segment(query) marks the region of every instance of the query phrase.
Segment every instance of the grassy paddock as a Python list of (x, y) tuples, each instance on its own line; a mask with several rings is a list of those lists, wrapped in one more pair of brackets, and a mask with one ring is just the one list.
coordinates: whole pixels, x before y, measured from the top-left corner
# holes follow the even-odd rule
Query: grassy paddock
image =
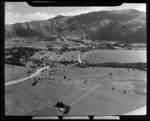
[(24, 67), (20, 66), (9, 65), (5, 64), (5, 82), (6, 82), (18, 79), (25, 77), (29, 75), (28, 73), (29, 69), (31, 73), (30, 74), (34, 72), (28, 67)]
[(83, 68), (88, 67), (105, 67), (120, 68), (129, 68), (136, 69), (144, 71), (148, 70), (145, 68), (147, 68), (147, 64), (145, 63), (117, 63), (114, 62), (110, 63), (103, 63), (95, 64), (91, 63), (93, 64), (85, 63), (76, 65)]

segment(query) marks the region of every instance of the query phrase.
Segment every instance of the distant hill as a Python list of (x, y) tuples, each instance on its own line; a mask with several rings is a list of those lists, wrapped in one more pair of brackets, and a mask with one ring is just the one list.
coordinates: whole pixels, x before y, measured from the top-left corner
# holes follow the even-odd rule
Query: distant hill
[(79, 15), (75, 16), (64, 16), (60, 15), (55, 17), (51, 19), (40, 21), (35, 21), (20, 23), (18, 23), (10, 25), (5, 25), (5, 36), (10, 38), (11, 37), (30, 37), (34, 36), (41, 37), (52, 37), (63, 36), (67, 38), (77, 38), (79, 39), (84, 38), (94, 40), (118, 41), (133, 42), (138, 42), (145, 43), (146, 41), (146, 13), (132, 9), (127, 9), (129, 10), (123, 10), (105, 11), (93, 12)]

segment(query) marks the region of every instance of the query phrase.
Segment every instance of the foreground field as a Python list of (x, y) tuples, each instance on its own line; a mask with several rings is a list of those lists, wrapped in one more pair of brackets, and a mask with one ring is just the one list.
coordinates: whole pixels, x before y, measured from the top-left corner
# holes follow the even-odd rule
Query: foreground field
[[(6, 115), (64, 115), (54, 106), (58, 100), (71, 106), (71, 111), (66, 115), (120, 115), (134, 110), (142, 107), (146, 105), (146, 72), (137, 70), (118, 68), (110, 68), (94, 67), (82, 68), (74, 66), (68, 66), (64, 67), (58, 67), (53, 70), (45, 72), (37, 77), (33, 78), (17, 84), (11, 85), (5, 87), (5, 97)], [(36, 79), (38, 83), (36, 85), (32, 85)]]
[(35, 69), (32, 69), (28, 67), (24, 67), (12, 65), (5, 64), (5, 82), (7, 82), (22, 78), (28, 76), (29, 74), (28, 72), (30, 71), (30, 74), (36, 72), (35, 71)]

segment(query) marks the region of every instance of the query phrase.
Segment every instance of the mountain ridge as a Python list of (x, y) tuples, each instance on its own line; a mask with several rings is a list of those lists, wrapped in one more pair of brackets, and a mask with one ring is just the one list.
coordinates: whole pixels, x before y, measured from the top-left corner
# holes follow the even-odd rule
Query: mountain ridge
[(129, 10), (120, 10), (106, 11), (102, 11), (86, 13), (74, 16), (66, 16), (60, 15), (50, 19), (38, 21), (33, 21), (20, 23), (16, 23), (11, 25), (5, 25), (5, 37), (18, 37), (16, 36), (23, 37), (41, 36), (55, 37), (59, 36), (63, 36), (67, 38), (77, 38), (79, 39), (84, 38), (94, 40), (105, 40), (109, 41), (109, 40), (113, 41), (116, 40), (130, 42), (146, 42), (146, 13), (132, 9), (127, 9)]

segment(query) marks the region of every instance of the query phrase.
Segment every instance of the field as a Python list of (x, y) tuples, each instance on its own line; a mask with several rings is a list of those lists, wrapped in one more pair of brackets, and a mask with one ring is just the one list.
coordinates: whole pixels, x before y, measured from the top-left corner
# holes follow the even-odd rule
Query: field
[[(132, 70), (117, 68), (105, 68), (99, 67), (91, 68), (93, 67), (84, 68), (65, 66), (67, 67), (60, 67), (56, 68), (52, 71), (48, 71), (42, 74), (35, 78), (13, 85), (6, 86), (5, 92), (6, 110), (6, 115), (64, 115), (54, 106), (57, 101), (61, 101), (66, 104), (71, 105), (71, 111), (66, 115), (120, 115), (134, 110), (142, 107), (146, 105), (146, 92), (138, 93), (136, 92), (141, 92), (141, 88), (146, 90), (146, 74), (144, 71)], [(33, 81), (38, 79), (38, 83), (34, 86), (32, 86)], [(123, 92), (126, 90), (126, 93)], [(63, 77), (66, 76), (66, 78)]]
[(36, 48), (47, 49), (46, 45), (47, 47), (47, 43), (37, 42), (29, 42), (31, 43), (24, 41), (22, 42), (6, 42), (5, 47), (6, 48), (10, 48), (15, 46), (16, 47), (22, 46), (25, 47), (31, 47), (31, 48), (35, 47)]
[(121, 115), (133, 110), (134, 110), (143, 106), (145, 106), (144, 102), (143, 102), (135, 97), (131, 96), (127, 94), (117, 93), (119, 92), (113, 91), (112, 92), (112, 88), (105, 87), (104, 85), (100, 85), (99, 87), (92, 92), (90, 93), (79, 101), (73, 105), (72, 104), (72, 109), (69, 114), (70, 115)]
[(18, 66), (12, 65), (14, 66), (6, 64), (5, 65), (5, 82), (7, 82), (11, 81), (25, 77), (29, 75), (28, 71), (30, 70), (31, 73), (30, 74), (35, 72), (35, 69), (31, 69), (30, 67), (26, 67)]
[(29, 47), (33, 48), (32, 47), (44, 49), (47, 49), (47, 45), (53, 45), (55, 47), (63, 45), (76, 46), (77, 43), (78, 43), (78, 46), (76, 47), (81, 47), (85, 45), (80, 44), (82, 43), (75, 42), (69, 41), (65, 39), (65, 41), (62, 41), (58, 38), (54, 39), (56, 40), (50, 41), (45, 41), (45, 39), (41, 38), (40, 39), (34, 38), (28, 38), (30, 39), (18, 37), (16, 38), (6, 39), (5, 46), (5, 48), (10, 48), (15, 46), (16, 47), (22, 46), (25, 47)]
[[(29, 61), (36, 60), (41, 62), (41, 65), (35, 69), (31, 69), (30, 65), (34, 66), (32, 62), (26, 62), (27, 67), (15, 66), (5, 64), (5, 82), (11, 81), (25, 77), (29, 76), (28, 71), (30, 70), (32, 74), (44, 66), (42, 62), (48, 62), (51, 67), (52, 61), (59, 65), (44, 71), (41, 71), (38, 76), (13, 84), (5, 85), (5, 114), (14, 116), (39, 115), (41, 116), (46, 115), (64, 115), (55, 105), (58, 101), (71, 106), (71, 109), (67, 115), (121, 115), (142, 107), (146, 106), (146, 97), (147, 91), (146, 86), (147, 84), (146, 71), (136, 70), (138, 69), (124, 68), (115, 66), (95, 67), (90, 67), (82, 68), (78, 66), (74, 65), (68, 65), (60, 66), (59, 61), (65, 61), (78, 60), (78, 58), (80, 51), (71, 51), (60, 53), (56, 53), (59, 51), (49, 51), (47, 45), (53, 44), (53, 47), (59, 48), (65, 45), (68, 45), (71, 47), (76, 46), (75, 43), (70, 41), (68, 44), (68, 40), (62, 41), (58, 39), (55, 41), (47, 42), (49, 41), (34, 41), (34, 38), (31, 42), (27, 40), (19, 42), (18, 41), (12, 42), (6, 42), (5, 47), (6, 48), (18, 46), (41, 48), (40, 50), (36, 52), (30, 57)], [(82, 43), (77, 46), (82, 46)], [(81, 59), (83, 54), (81, 53)]]

